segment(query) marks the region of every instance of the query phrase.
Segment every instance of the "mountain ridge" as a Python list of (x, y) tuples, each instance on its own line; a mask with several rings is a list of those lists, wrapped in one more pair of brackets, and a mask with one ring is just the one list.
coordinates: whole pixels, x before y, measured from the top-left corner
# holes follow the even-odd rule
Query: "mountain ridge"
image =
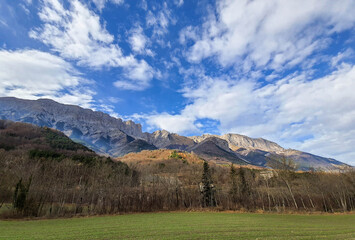
[[(252, 138), (243, 135), (230, 133), (219, 136), (206, 134), (199, 136), (186, 137), (163, 130), (158, 130), (152, 133), (142, 132), (142, 128), (141, 124), (130, 121), (124, 121), (119, 118), (115, 118), (105, 113), (84, 108), (74, 105), (69, 105), (58, 103), (50, 99), (27, 100), (10, 97), (0, 97), (0, 118), (54, 128), (61, 131), (73, 140), (83, 143), (88, 147), (101, 154), (117, 157), (132, 152), (165, 148), (186, 151), (194, 151), (198, 152), (206, 158), (224, 158), (231, 162), (244, 162), (253, 164), (257, 166), (267, 167), (267, 159), (271, 156), (282, 154), (288, 156), (298, 163), (300, 163), (299, 169), (307, 170), (311, 168), (332, 169), (345, 164), (333, 159), (320, 157), (312, 154), (290, 149), (285, 149), (276, 143), (262, 138)], [(214, 151), (207, 150), (208, 148), (215, 149)]]
[(230, 148), (232, 149), (236, 147), (245, 147), (258, 149), (262, 150), (266, 150), (271, 151), (269, 150), (278, 151), (284, 151), (285, 149), (280, 146), (276, 143), (262, 138), (252, 138), (244, 135), (231, 133), (226, 133), (228, 134), (220, 135), (216, 135), (204, 134), (201, 136), (192, 136), (188, 138), (190, 138), (197, 142), (200, 142), (210, 137), (218, 137), (218, 138), (226, 140), (228, 143)]

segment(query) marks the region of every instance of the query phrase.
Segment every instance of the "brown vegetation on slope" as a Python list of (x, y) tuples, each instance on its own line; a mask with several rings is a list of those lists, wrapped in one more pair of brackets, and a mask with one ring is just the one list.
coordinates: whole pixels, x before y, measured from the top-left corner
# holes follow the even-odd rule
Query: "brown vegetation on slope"
[[(140, 152), (136, 153), (130, 153), (122, 157), (116, 158), (116, 160), (124, 162), (131, 166), (142, 167), (146, 167), (146, 165), (161, 163), (168, 163), (174, 160), (178, 160), (189, 163), (194, 164), (202, 164), (205, 160), (209, 162), (213, 167), (217, 165), (222, 166), (229, 168), (231, 163), (228, 161), (221, 158), (211, 157), (207, 159), (202, 158), (198, 155), (192, 152), (191, 153), (184, 151), (165, 149), (159, 149), (157, 150), (144, 150)], [(253, 169), (266, 170), (265, 168), (247, 164), (240, 165), (234, 164), (235, 167), (238, 168), (242, 166), (246, 168)]]
[[(0, 158), (0, 211), (3, 216), (41, 216), (52, 217), (77, 215), (110, 214), (126, 212), (143, 212), (150, 211), (198, 209), (208, 206), (214, 206), (219, 210), (243, 210), (253, 211), (258, 210), (282, 212), (287, 211), (322, 211), (326, 212), (351, 211), (355, 210), (355, 172), (351, 171), (342, 173), (296, 172), (289, 165), (276, 171), (245, 168), (209, 162), (209, 168), (205, 162), (193, 154), (171, 150), (144, 151), (136, 154), (132, 153), (113, 162), (110, 158), (101, 157), (77, 144), (59, 133), (50, 129), (34, 127), (30, 125), (8, 122), (0, 127)], [(206, 201), (206, 196), (210, 201)]]

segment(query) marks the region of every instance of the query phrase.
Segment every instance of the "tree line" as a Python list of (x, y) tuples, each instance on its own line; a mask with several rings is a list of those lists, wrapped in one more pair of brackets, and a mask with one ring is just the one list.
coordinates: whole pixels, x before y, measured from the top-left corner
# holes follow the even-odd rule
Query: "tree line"
[(243, 167), (230, 165), (218, 165), (204, 161), (189, 161), (183, 157), (176, 157), (174, 151), (171, 158), (153, 161), (148, 164), (127, 164), (104, 157), (90, 157), (88, 162), (85, 156), (82, 161), (77, 153), (73, 155), (65, 155), (59, 158), (52, 154), (37, 153), (28, 149), (20, 149), (10, 150), (0, 149), (0, 213), (2, 217), (21, 217), (25, 216), (40, 217), (57, 217), (79, 215), (114, 214), (129, 212), (142, 212), (212, 208), (218, 210), (265, 211), (272, 212), (300, 211), (345, 212), (355, 210), (355, 174), (353, 170), (335, 173), (323, 172), (296, 172), (290, 164), (281, 164), (277, 170), (265, 169), (251, 169)]

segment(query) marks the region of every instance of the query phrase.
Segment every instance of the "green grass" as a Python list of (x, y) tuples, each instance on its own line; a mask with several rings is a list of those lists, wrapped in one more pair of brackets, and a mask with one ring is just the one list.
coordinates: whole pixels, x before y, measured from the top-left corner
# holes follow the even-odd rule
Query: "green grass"
[(233, 213), (220, 213), (204, 212), (188, 213), (178, 212), (176, 213), (154, 213), (96, 217), (64, 219), (23, 221), (0, 221), (0, 239), (117, 239), (355, 239), (355, 215), (293, 215)]

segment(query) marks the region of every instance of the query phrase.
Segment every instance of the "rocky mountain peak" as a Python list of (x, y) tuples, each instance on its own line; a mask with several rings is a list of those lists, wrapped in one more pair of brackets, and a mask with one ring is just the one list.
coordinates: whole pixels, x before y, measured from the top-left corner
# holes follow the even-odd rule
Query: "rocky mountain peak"
[(208, 136), (210, 137), (205, 136), (206, 138), (188, 150), (196, 154), (206, 160), (214, 161), (218, 163), (222, 163), (229, 162), (240, 164), (247, 164), (247, 162), (238, 156), (229, 148), (228, 143), (226, 140), (213, 136)]
[(257, 149), (265, 151), (280, 152), (284, 152), (282, 151), (286, 150), (277, 144), (271, 141), (266, 140), (262, 138), (251, 138), (243, 135), (228, 133), (230, 134), (226, 134), (219, 136), (220, 135), (215, 135), (205, 134), (201, 136), (196, 136), (188, 137), (198, 143), (203, 141), (208, 138), (214, 137), (225, 140), (228, 144), (229, 148), (233, 150), (240, 148)]
[(165, 130), (158, 130), (154, 132), (152, 134), (150, 134), (156, 138), (162, 137), (164, 138), (168, 137), (171, 133)]
[(230, 134), (225, 134), (219, 137), (226, 140), (231, 148), (239, 147), (257, 149), (265, 151), (279, 152), (283, 152), (285, 149), (280, 146), (274, 142), (260, 138), (252, 138), (242, 135), (238, 134), (234, 134), (228, 133)]
[(154, 145), (159, 148), (177, 149), (184, 150), (195, 145), (194, 141), (186, 137), (173, 133), (171, 133), (165, 130), (158, 130), (150, 134), (149, 133), (145, 133), (145, 139), (150, 143)]
[[(228, 152), (231, 152), (231, 150), (229, 146), (229, 143), (227, 141), (216, 136), (210, 136), (208, 137), (201, 142), (200, 142), (201, 144), (205, 142), (211, 142), (213, 143), (220, 148)], [(206, 136), (208, 136), (207, 134)]]

